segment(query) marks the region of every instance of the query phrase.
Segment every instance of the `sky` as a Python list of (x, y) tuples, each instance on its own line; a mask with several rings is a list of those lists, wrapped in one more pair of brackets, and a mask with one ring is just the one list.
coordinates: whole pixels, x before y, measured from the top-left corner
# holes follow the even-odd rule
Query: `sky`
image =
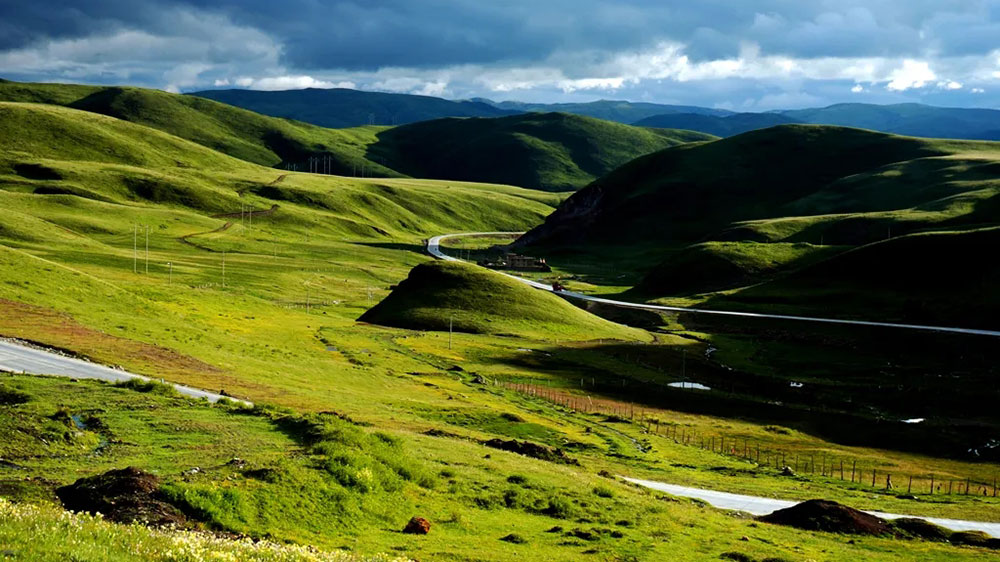
[(133, 85), (183, 92), (217, 88), (282, 89), (343, 87), (464, 99), (475, 97), (534, 102), (572, 102), (610, 99), (696, 105), (746, 111), (823, 106), (843, 102), (893, 103), (913, 102), (960, 107), (1000, 107), (1000, 0), (616, 0), (215, 0), (0, 0), (0, 76), (9, 80)]

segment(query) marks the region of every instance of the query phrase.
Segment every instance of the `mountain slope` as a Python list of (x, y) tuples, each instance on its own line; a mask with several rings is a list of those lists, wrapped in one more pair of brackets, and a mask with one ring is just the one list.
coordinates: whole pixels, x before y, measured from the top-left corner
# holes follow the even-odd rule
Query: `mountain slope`
[(251, 207), (287, 231), (307, 233), (312, 237), (389, 239), (418, 232), (427, 234), (469, 227), (516, 228), (536, 224), (559, 200), (557, 196), (505, 186), (424, 180), (339, 178), (312, 174), (286, 173), (248, 163), (151, 128), (97, 114), (52, 105), (0, 102), (0, 199), (6, 212), (0, 216), (0, 236), (29, 242), (39, 240), (37, 218), (67, 229), (71, 232), (113, 232), (136, 214), (168, 211), (178, 214), (179, 223), (167, 223), (165, 233), (187, 234), (220, 222), (210, 215), (227, 214), (242, 218), (241, 208)]
[(237, 158), (265, 166), (297, 165), (299, 170), (306, 171), (306, 161), (311, 157), (331, 157), (333, 174), (362, 175), (357, 170), (365, 169), (366, 175), (393, 177), (401, 175), (365, 158), (366, 146), (375, 141), (375, 135), (381, 128), (368, 127), (346, 130), (325, 129), (313, 125), (269, 117), (209, 100), (147, 89), (127, 87), (104, 87), (58, 84), (28, 84), (11, 82), (0, 84), (0, 100), (56, 104), (110, 116), (154, 128), (198, 143)]
[(301, 121), (325, 127), (340, 128), (367, 125), (398, 125), (447, 117), (495, 117), (520, 113), (494, 107), (488, 104), (474, 101), (454, 101), (427, 96), (362, 91), (347, 89), (311, 89), (278, 91), (224, 90), (212, 90), (195, 92), (190, 95), (214, 100), (267, 115)]
[(687, 142), (713, 140), (712, 136), (688, 131), (638, 128), (602, 120), (560, 113), (518, 115), (491, 119), (448, 119), (422, 122), (393, 128), (378, 133), (378, 142), (370, 147), (369, 158), (385, 162), (390, 167), (409, 176), (481, 181), (507, 184), (549, 191), (562, 191), (576, 189), (639, 156)]
[(879, 311), (881, 320), (959, 326), (973, 328), (996, 329), (996, 315), (1000, 310), (1000, 297), (995, 289), (1000, 283), (1000, 261), (990, 256), (1000, 247), (1000, 226), (956, 232), (930, 232), (904, 236), (863, 246), (808, 266), (777, 279), (727, 295), (714, 297), (708, 301), (709, 305), (729, 308), (768, 307), (829, 316), (870, 317), (873, 311)]
[(727, 137), (753, 130), (767, 128), (773, 126), (800, 122), (785, 115), (773, 113), (742, 113), (724, 116), (719, 116), (690, 113), (667, 113), (646, 118), (633, 123), (637, 126), (684, 129), (702, 132), (721, 137)]
[[(599, 179), (568, 199), (544, 224), (525, 235), (522, 243), (551, 243), (561, 240), (583, 243), (596, 240), (611, 244), (629, 243), (636, 240), (693, 242), (733, 222), (786, 216), (795, 203), (838, 180), (897, 162), (948, 155), (956, 151), (946, 144), (852, 129), (801, 125), (788, 125), (749, 133), (709, 143), (677, 146), (636, 160)], [(992, 147), (970, 143), (960, 146), (984, 150)], [(806, 214), (812, 210), (796, 207), (796, 214)], [(895, 185), (899, 193), (906, 193), (905, 186)], [(825, 212), (816, 205), (815, 212)]]
[[(670, 148), (633, 161), (572, 195), (547, 220), (517, 241), (518, 247), (533, 246), (531, 253), (547, 253), (557, 267), (559, 252), (594, 256), (606, 267), (631, 268), (645, 276), (632, 293), (646, 299), (732, 289), (782, 278), (859, 246), (922, 232), (971, 230), (1000, 224), (1000, 143), (929, 140), (894, 136), (862, 130), (806, 125), (785, 125), (712, 142)], [(855, 287), (864, 286), (863, 269), (855, 269)]]
[(151, 127), (249, 162), (286, 169), (309, 171), (310, 158), (324, 159), (322, 171), (337, 175), (376, 177), (418, 177), (508, 184), (555, 191), (576, 189), (635, 157), (683, 142), (712, 139), (707, 135), (686, 131), (665, 131), (633, 127), (584, 117), (529, 114), (493, 119), (456, 119), (434, 120), (395, 128), (368, 126), (345, 129), (333, 129), (267, 116), (195, 96), (185, 96), (148, 89), (51, 84), (0, 83), (0, 100), (54, 104), (96, 113)]

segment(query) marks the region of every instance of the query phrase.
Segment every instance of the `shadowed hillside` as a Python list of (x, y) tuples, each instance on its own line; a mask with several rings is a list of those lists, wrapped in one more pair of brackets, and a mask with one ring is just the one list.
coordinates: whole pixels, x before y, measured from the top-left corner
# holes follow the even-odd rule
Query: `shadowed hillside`
[(562, 191), (576, 189), (639, 156), (687, 142), (713, 140), (713, 136), (687, 131), (638, 128), (602, 120), (561, 113), (519, 115), (494, 119), (448, 119), (422, 122), (388, 129), (378, 133), (378, 141), (370, 147), (369, 158), (385, 161), (387, 165), (409, 176), (484, 181), (552, 191)]

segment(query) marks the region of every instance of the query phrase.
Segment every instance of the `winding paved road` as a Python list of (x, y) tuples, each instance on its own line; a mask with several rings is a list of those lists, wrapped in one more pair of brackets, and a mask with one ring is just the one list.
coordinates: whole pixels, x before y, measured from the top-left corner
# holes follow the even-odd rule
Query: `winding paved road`
[[(798, 502), (693, 488), (647, 480), (623, 477), (624, 480), (652, 489), (676, 496), (700, 499), (717, 508), (742, 511), (757, 515), (765, 515), (777, 510), (793, 506)], [(875, 511), (866, 512), (884, 519), (897, 519), (907, 517), (917, 517), (955, 531), (982, 531), (994, 537), (1000, 538), (1000, 523), (983, 522), (894, 514)]]
[[(113, 383), (136, 379), (146, 381), (155, 380), (150, 378), (75, 358), (69, 357), (42, 349), (25, 345), (9, 340), (0, 340), (0, 371), (90, 379), (97, 379)], [(204, 398), (212, 402), (225, 398), (248, 405), (252, 403), (199, 389), (172, 383), (170, 384), (182, 395), (194, 398)]]
[[(855, 320), (758, 313), (704, 309), (635, 303), (602, 298), (564, 290), (556, 292), (561, 296), (620, 307), (647, 310), (690, 313), (751, 318), (772, 319), (845, 325), (878, 327), (1000, 337), (1000, 331), (951, 327), (934, 326)], [(462, 236), (502, 235), (521, 234), (509, 232), (490, 232), (488, 233), (470, 233), (448, 234), (433, 237), (427, 241), (427, 250), (432, 256), (449, 261), (464, 261), (443, 253), (440, 248), (440, 240), (448, 238)], [(554, 292), (550, 285), (503, 273), (507, 276), (542, 290)]]

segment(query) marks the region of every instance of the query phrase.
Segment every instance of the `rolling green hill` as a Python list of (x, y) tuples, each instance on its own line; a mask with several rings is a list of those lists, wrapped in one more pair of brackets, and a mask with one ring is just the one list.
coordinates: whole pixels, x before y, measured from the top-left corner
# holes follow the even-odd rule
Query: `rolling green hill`
[[(927, 140), (835, 127), (788, 125), (749, 133), (709, 143), (671, 148), (631, 162), (574, 194), (540, 225), (517, 242), (520, 246), (534, 245), (533, 252), (571, 251), (576, 255), (589, 253), (647, 274), (633, 292), (644, 298), (684, 295), (741, 287), (782, 277), (857, 246), (910, 234), (941, 230), (968, 230), (1000, 223), (1000, 180), (995, 172), (1000, 164), (1000, 145), (987, 142)], [(852, 272), (856, 276), (855, 291), (864, 285), (864, 270)]]
[(952, 232), (946, 231), (912, 234), (862, 246), (796, 270), (783, 277), (727, 295), (720, 295), (707, 300), (708, 305), (732, 308), (765, 307), (830, 316), (867, 317), (878, 310), (880, 320), (923, 323), (990, 329), (996, 329), (996, 314), (1000, 309), (1000, 296), (996, 290), (1000, 283), (1000, 261), (991, 257), (1000, 246), (1000, 226)]
[(154, 128), (178, 137), (186, 139), (237, 158), (265, 166), (282, 167), (286, 164), (298, 165), (300, 171), (307, 171), (306, 162), (310, 157), (332, 157), (332, 173), (343, 175), (361, 175), (362, 166), (367, 176), (396, 177), (400, 174), (365, 158), (368, 144), (375, 142), (379, 127), (362, 127), (346, 130), (325, 129), (314, 125), (270, 117), (202, 98), (172, 94), (156, 90), (127, 87), (103, 87), (66, 84), (30, 84), (9, 82), (0, 84), (0, 100), (6, 101), (54, 104), (106, 115)]
[(639, 156), (682, 143), (712, 140), (713, 136), (687, 131), (639, 128), (597, 119), (561, 113), (545, 113), (486, 119), (449, 119), (428, 121), (388, 129), (377, 133), (378, 141), (370, 147), (369, 158), (385, 162), (388, 166), (409, 176), (482, 181), (507, 184), (549, 191), (564, 191), (578, 188)]
[(390, 237), (419, 232), (436, 233), (444, 229), (460, 229), (472, 224), (493, 227), (499, 223), (508, 227), (527, 226), (541, 219), (560, 198), (513, 187), (402, 179), (367, 180), (281, 172), (245, 162), (151, 128), (97, 114), (50, 105), (0, 102), (0, 129), (4, 151), (0, 161), (0, 189), (6, 212), (0, 219), (0, 231), (10, 236), (33, 237), (25, 221), (41, 216), (71, 230), (113, 231), (125, 216), (149, 205), (164, 205), (183, 214), (182, 222), (211, 223), (205, 215), (235, 212), (238, 219), (241, 207), (254, 207), (259, 214), (277, 205), (268, 215), (288, 228), (332, 236)]
[(639, 339), (642, 332), (601, 319), (570, 304), (561, 298), (487, 269), (464, 263), (439, 261), (417, 265), (387, 298), (366, 312), (359, 320), (372, 323), (408, 329), (446, 331), (451, 327), (456, 331), (487, 334), (515, 334), (527, 336), (554, 336), (566, 339), (593, 339), (604, 338)]
[(376, 177), (418, 177), (508, 184), (552, 191), (574, 190), (633, 158), (680, 143), (714, 138), (700, 133), (639, 128), (593, 119), (559, 114), (523, 115), (494, 119), (444, 119), (391, 128), (375, 126), (333, 129), (263, 115), (199, 97), (179, 95), (149, 89), (51, 84), (25, 84), (10, 82), (0, 84), (0, 100), (61, 105), (148, 126), (237, 158), (265, 166), (309, 171), (309, 158), (329, 158), (329, 166), (322, 169), (334, 175)]

